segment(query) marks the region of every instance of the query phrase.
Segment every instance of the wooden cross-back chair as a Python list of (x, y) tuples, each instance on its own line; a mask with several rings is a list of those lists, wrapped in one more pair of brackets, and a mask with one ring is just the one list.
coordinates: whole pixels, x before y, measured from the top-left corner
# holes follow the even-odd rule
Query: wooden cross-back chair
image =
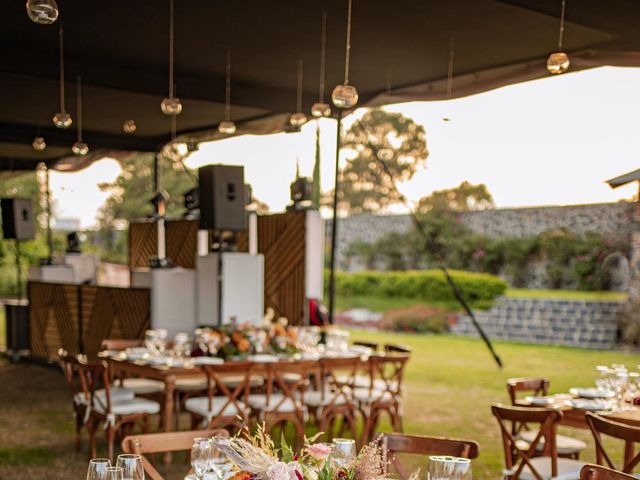
[[(504, 477), (508, 480), (546, 480), (560, 476), (566, 480), (579, 478), (579, 471), (584, 464), (574, 459), (558, 457), (556, 442), (557, 423), (564, 417), (560, 411), (541, 408), (530, 408), (500, 405), (491, 406), (492, 413), (498, 422), (502, 435), (505, 463)], [(522, 443), (513, 433), (513, 422), (535, 424), (539, 427), (535, 438), (527, 444), (526, 449), (521, 447)], [(544, 438), (544, 444), (541, 443)]]
[(387, 474), (390, 466), (397, 473), (401, 480), (406, 480), (411, 477), (413, 472), (407, 468), (400, 458), (398, 454), (403, 454), (418, 455), (423, 458), (429, 455), (443, 455), (473, 459), (477, 458), (479, 451), (479, 447), (478, 443), (474, 441), (446, 438), (442, 437), (420, 436), (408, 435), (396, 433), (384, 433), (380, 437), (383, 465)]
[(371, 349), (374, 352), (378, 350), (379, 346), (379, 344), (374, 342), (360, 341), (354, 341), (353, 344), (355, 346), (359, 346)]
[(228, 437), (229, 433), (223, 429), (214, 429), (210, 430), (200, 430), (177, 432), (156, 433), (137, 435), (131, 435), (124, 438), (121, 444), (122, 449), (124, 453), (141, 455), (142, 461), (146, 475), (153, 480), (165, 480), (162, 476), (145, 456), (145, 454), (150, 454), (183, 451), (190, 451), (194, 438), (204, 438), (217, 436), (222, 437)]
[(587, 464), (582, 469), (580, 473), (580, 480), (637, 480), (637, 477), (611, 469), (599, 465)]
[(385, 343), (384, 348), (385, 353), (389, 353), (391, 354), (398, 353), (409, 354), (413, 351), (412, 350), (411, 348), (405, 345), (391, 344), (386, 344)]
[(349, 358), (324, 358), (320, 360), (321, 384), (319, 389), (305, 394), (305, 402), (312, 410), (318, 426), (318, 431), (324, 432), (328, 439), (332, 438), (335, 423), (338, 418), (342, 418), (340, 436), (342, 437), (347, 426), (358, 445), (357, 424), (357, 418), (358, 408), (353, 393), (356, 386), (357, 375), (362, 363), (360, 357), (351, 357)]
[[(507, 389), (512, 406), (525, 406), (529, 405), (520, 398), (520, 394), (526, 394), (532, 396), (544, 396), (548, 395), (550, 381), (544, 378), (512, 378), (507, 381)], [(578, 459), (581, 451), (587, 447), (586, 443), (578, 439), (562, 435), (556, 435), (556, 444), (559, 456), (564, 457)], [(531, 430), (526, 423), (513, 422), (512, 427), (512, 433), (518, 436), (520, 440), (529, 443), (534, 439), (537, 433), (535, 429)], [(544, 438), (538, 448), (538, 454), (542, 449)]]
[(385, 412), (389, 415), (393, 429), (397, 432), (403, 432), (402, 412), (402, 384), (405, 370), (409, 357), (406, 353), (395, 355), (373, 355), (368, 358), (369, 372), (369, 387), (356, 389), (355, 396), (359, 403), (360, 410), (365, 420), (365, 426), (363, 434), (363, 440), (371, 440), (374, 433), (381, 414)]
[(288, 421), (294, 426), (296, 434), (296, 446), (300, 446), (304, 438), (304, 424), (307, 417), (307, 410), (304, 397), (307, 386), (309, 382), (308, 377), (317, 369), (318, 361), (283, 361), (263, 364), (266, 374), (266, 394), (253, 394), (249, 396), (249, 404), (252, 409), (265, 424), (265, 430), (269, 433), (276, 425), (284, 426)]
[[(640, 427), (635, 426), (607, 419), (589, 412), (586, 415), (586, 421), (593, 435), (596, 446), (596, 460), (599, 465), (604, 465), (616, 470), (631, 474), (640, 462), (640, 453), (635, 454), (635, 444), (640, 442)], [(604, 446), (602, 438), (603, 435), (617, 439), (624, 442), (624, 458), (622, 464), (622, 468), (617, 468)]]
[[(204, 365), (200, 367), (207, 376), (207, 397), (192, 397), (187, 399), (184, 404), (184, 409), (191, 414), (191, 428), (195, 429), (199, 424), (211, 428), (229, 427), (238, 430), (248, 423), (249, 409), (247, 401), (250, 389), (251, 374), (255, 365), (251, 362), (235, 362), (216, 365)], [(235, 378), (234, 382), (230, 385), (226, 380), (231, 376)]]

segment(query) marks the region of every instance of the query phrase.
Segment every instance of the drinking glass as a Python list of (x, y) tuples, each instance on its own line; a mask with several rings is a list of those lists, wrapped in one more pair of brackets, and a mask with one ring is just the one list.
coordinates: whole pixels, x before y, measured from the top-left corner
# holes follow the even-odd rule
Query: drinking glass
[(471, 480), (472, 476), (471, 461), (465, 458), (456, 458), (452, 477), (449, 477), (453, 480)]
[(106, 470), (106, 475), (105, 479), (108, 480), (124, 480), (123, 471), (123, 467), (119, 467), (115, 466), (117, 467), (107, 467)]
[(219, 479), (222, 480), (225, 476), (232, 466), (223, 452), (218, 445), (219, 441), (224, 437), (215, 436), (210, 439), (211, 451), (209, 461), (209, 470), (214, 472)]
[(430, 456), (429, 461), (428, 480), (471, 480), (471, 463), (469, 459), (447, 456)]
[(191, 464), (195, 474), (198, 479), (202, 480), (208, 469), (209, 469), (211, 453), (211, 442), (209, 438), (194, 438), (194, 439), (191, 451)]
[(90, 460), (86, 480), (106, 480), (106, 469), (111, 466), (110, 460), (106, 458), (95, 458)]
[(343, 438), (336, 438), (333, 440), (332, 451), (332, 457), (334, 462), (339, 466), (345, 466), (351, 463), (355, 459), (356, 451), (355, 440)]
[(116, 466), (122, 468), (123, 472), (123, 480), (144, 480), (145, 476), (141, 456), (134, 454), (122, 454), (118, 456)]

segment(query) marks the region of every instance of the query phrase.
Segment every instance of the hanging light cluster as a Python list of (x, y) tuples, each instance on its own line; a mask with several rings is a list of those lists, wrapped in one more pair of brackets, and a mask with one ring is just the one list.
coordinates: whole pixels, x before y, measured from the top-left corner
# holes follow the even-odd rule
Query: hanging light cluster
[(343, 108), (345, 109), (354, 107), (358, 101), (358, 93), (356, 88), (349, 84), (349, 67), (351, 43), (350, 41), (351, 31), (352, 0), (348, 0), (347, 32), (345, 54), (345, 70), (344, 83), (335, 87), (332, 93), (332, 98), (333, 104), (339, 108)]
[(43, 137), (39, 136), (36, 136), (32, 142), (32, 146), (35, 150), (40, 152), (45, 150), (47, 145)]
[(297, 108), (295, 113), (291, 114), (289, 120), (290, 124), (296, 127), (300, 127), (306, 123), (307, 119), (306, 115), (302, 111), (302, 97), (303, 75), (303, 61), (301, 57), (298, 61), (297, 82)]
[(28, 0), (26, 3), (26, 10), (29, 17), (34, 23), (47, 25), (52, 24), (57, 20), (59, 13), (58, 6), (55, 0)]
[(329, 104), (325, 103), (324, 99), (325, 81), (326, 32), (326, 14), (323, 14), (322, 20), (321, 41), (320, 66), (320, 78), (319, 97), (318, 102), (314, 103), (311, 108), (312, 116), (318, 118), (331, 116), (331, 108)]
[(84, 156), (89, 152), (89, 148), (87, 144), (83, 141), (82, 130), (82, 92), (81, 79), (78, 75), (77, 80), (77, 141), (73, 144), (72, 148), (72, 152), (78, 156)]
[(65, 88), (64, 65), (64, 34), (62, 25), (60, 25), (59, 32), (59, 58), (60, 90), (60, 111), (53, 116), (53, 122), (56, 127), (62, 129), (66, 129), (70, 127), (72, 123), (72, 119), (69, 113), (66, 112), (65, 105)]
[(131, 119), (130, 119), (123, 121), (123, 131), (128, 134), (132, 134), (137, 130), (137, 126), (135, 120)]
[(224, 119), (218, 126), (218, 131), (223, 134), (230, 135), (234, 134), (236, 131), (236, 125), (231, 119), (230, 113), (231, 103), (231, 54), (230, 49), (227, 49), (226, 64), (225, 87), (225, 112)]
[(558, 51), (550, 54), (547, 61), (547, 69), (550, 74), (561, 74), (567, 71), (570, 65), (570, 61), (568, 55), (563, 50), (564, 21), (565, 19), (565, 8), (566, 0), (562, 0), (558, 45)]
[(161, 111), (166, 115), (174, 116), (179, 115), (182, 111), (182, 105), (179, 98), (174, 97), (175, 92), (174, 91), (174, 0), (169, 0), (170, 6), (169, 54), (169, 96), (161, 101)]

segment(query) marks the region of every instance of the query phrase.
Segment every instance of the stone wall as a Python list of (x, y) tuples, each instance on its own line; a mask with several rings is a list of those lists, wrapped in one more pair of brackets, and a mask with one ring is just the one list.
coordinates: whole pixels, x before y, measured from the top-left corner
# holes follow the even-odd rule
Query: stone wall
[[(495, 306), (487, 311), (474, 311), (477, 320), (490, 339), (539, 344), (568, 346), (585, 348), (606, 349), (612, 348), (618, 341), (617, 315), (625, 302), (608, 301), (604, 302), (545, 299), (533, 299), (499, 298)], [(460, 316), (457, 321), (451, 328), (452, 334), (466, 336), (478, 336), (468, 316)]]
[[(473, 231), (480, 234), (496, 238), (503, 237), (521, 237), (532, 236), (553, 229), (565, 228), (576, 233), (596, 232), (608, 238), (630, 243), (632, 225), (633, 203), (604, 203), (602, 204), (499, 209), (461, 213), (461, 221)], [(356, 241), (371, 243), (391, 232), (404, 233), (412, 226), (409, 215), (387, 215), (359, 214), (340, 219), (338, 227), (337, 258), (337, 267), (346, 270), (358, 270), (358, 264), (347, 264), (345, 253), (350, 244)], [(328, 221), (325, 230), (330, 239), (331, 221)]]

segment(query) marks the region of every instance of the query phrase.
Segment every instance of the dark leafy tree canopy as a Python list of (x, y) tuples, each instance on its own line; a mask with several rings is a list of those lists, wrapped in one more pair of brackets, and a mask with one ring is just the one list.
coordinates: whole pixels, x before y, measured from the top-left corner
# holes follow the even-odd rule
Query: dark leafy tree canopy
[[(343, 148), (352, 151), (353, 155), (342, 170), (339, 188), (339, 210), (349, 213), (372, 212), (382, 211), (391, 205), (400, 201), (399, 195), (395, 190), (395, 185), (410, 180), (418, 170), (425, 167), (428, 154), (424, 127), (398, 113), (392, 113), (377, 109), (368, 112), (359, 120), (354, 123), (344, 136)], [(332, 191), (325, 198), (325, 202), (333, 196)]]
[(443, 212), (448, 211), (459, 212), (479, 210), (494, 208), (495, 206), (492, 196), (484, 184), (472, 184), (467, 181), (463, 181), (459, 186), (449, 189), (445, 189), (433, 192), (429, 195), (422, 198), (419, 201), (417, 210), (422, 213), (433, 211)]

